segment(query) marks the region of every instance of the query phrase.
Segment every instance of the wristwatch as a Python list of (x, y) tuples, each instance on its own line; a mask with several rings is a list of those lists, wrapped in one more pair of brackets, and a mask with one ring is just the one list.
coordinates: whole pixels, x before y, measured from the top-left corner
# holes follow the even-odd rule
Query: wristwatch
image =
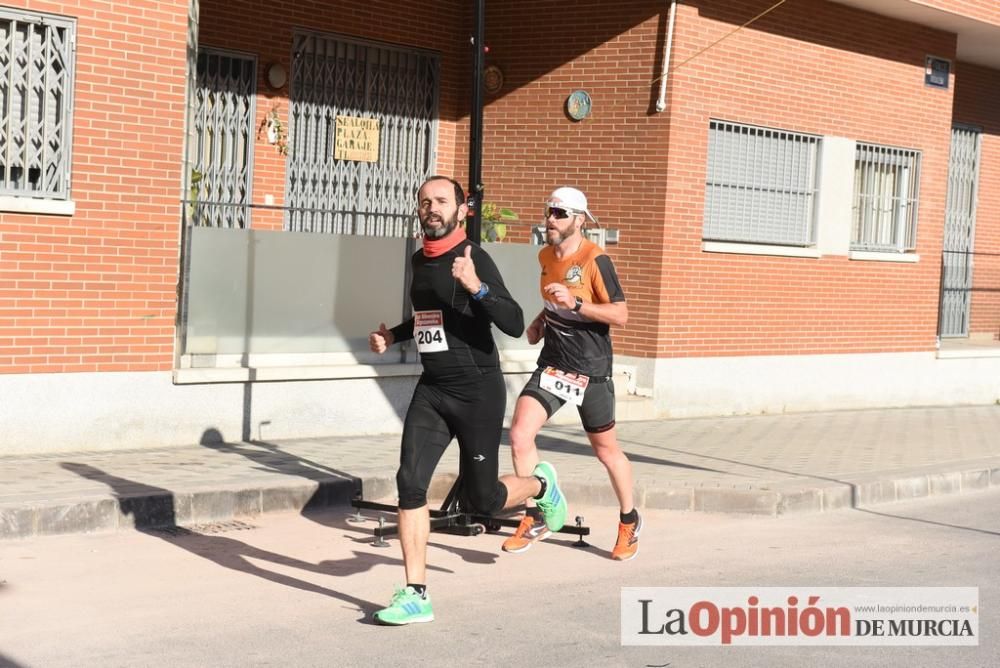
[(489, 287), (485, 282), (481, 282), (481, 286), (477, 292), (471, 295), (472, 299), (479, 301), (489, 293)]
[(577, 296), (575, 301), (576, 301), (575, 305), (572, 310), (574, 312), (579, 312), (583, 306), (584, 302), (581, 297)]

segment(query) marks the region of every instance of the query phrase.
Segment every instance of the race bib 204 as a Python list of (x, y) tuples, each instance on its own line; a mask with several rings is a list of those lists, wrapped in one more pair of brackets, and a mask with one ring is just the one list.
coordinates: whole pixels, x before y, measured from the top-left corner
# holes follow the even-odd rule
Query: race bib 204
[(428, 311), (415, 311), (414, 316), (414, 336), (419, 353), (439, 352), (448, 350), (448, 346), (444, 328), (442, 310), (430, 310)]

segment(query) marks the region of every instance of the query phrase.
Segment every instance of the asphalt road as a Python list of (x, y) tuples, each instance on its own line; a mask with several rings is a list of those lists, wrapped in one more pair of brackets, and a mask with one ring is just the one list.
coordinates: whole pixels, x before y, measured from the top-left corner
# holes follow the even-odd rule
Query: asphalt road
[[(984, 492), (832, 513), (776, 519), (662, 511), (647, 513), (640, 555), (625, 564), (609, 561), (617, 514), (606, 508), (574, 508), (593, 528), (593, 549), (573, 548), (571, 538), (550, 540), (519, 556), (500, 552), (501, 536), (432, 535), (429, 584), (437, 619), (433, 623), (393, 629), (370, 624), (370, 613), (385, 604), (402, 575), (398, 542), (382, 549), (370, 546), (370, 524), (359, 526), (346, 522), (347, 510), (308, 516), (272, 515), (237, 526), (209, 527), (204, 534), (158, 532), (63, 536), (0, 542), (0, 665), (27, 668), (141, 666), (668, 666), (672, 668), (699, 666), (938, 666), (983, 668), (1000, 665), (1000, 492)], [(622, 647), (620, 632), (620, 599), (622, 586), (978, 586), (981, 601), (980, 646), (964, 648), (820, 647)]]

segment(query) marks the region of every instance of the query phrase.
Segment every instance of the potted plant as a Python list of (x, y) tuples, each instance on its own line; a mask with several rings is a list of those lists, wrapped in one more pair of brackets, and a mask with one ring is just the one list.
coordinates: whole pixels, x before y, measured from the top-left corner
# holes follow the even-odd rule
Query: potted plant
[(257, 137), (259, 140), (263, 133), (268, 143), (276, 146), (278, 151), (282, 155), (287, 155), (288, 150), (287, 143), (287, 131), (279, 113), (279, 104), (275, 103), (258, 126)]
[(483, 202), (480, 212), (481, 230), (481, 242), (501, 242), (507, 234), (506, 222), (517, 221), (519, 216), (510, 208), (501, 207), (494, 202)]

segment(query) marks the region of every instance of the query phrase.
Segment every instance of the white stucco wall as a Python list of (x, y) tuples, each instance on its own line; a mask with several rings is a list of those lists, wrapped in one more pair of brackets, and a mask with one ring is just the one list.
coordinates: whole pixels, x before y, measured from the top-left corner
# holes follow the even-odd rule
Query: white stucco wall
[(649, 360), (622, 358), (617, 361), (621, 368), (632, 367), (638, 393), (653, 396), (657, 416), (665, 417), (713, 416), (926, 405), (984, 404), (1000, 400), (1000, 357), (939, 358), (935, 352), (922, 353), (690, 358)]
[(55, 451), (136, 448), (198, 443), (206, 430), (215, 429), (227, 440), (239, 440), (243, 433), (245, 400), (250, 400), (247, 416), (251, 438), (268, 439), (316, 436), (334, 433), (381, 433), (397, 431), (401, 426), (400, 410), (408, 402), (416, 378), (350, 379), (332, 381), (259, 383), (251, 384), (248, 397), (243, 384), (173, 385), (170, 372), (7, 375), (0, 377), (0, 454)]
[[(212, 429), (228, 441), (239, 441), (247, 424), (250, 438), (263, 440), (338, 435), (399, 433), (416, 375), (252, 383), (173, 384), (170, 372), (0, 375), (0, 454), (103, 450), (197, 444)], [(983, 404), (1000, 400), (1000, 357), (938, 358), (935, 353), (695, 358), (648, 360), (621, 356), (615, 360), (620, 420), (769, 413), (925, 405)], [(527, 372), (507, 374), (508, 419)], [(577, 424), (576, 411), (568, 407), (557, 413), (557, 424)]]

